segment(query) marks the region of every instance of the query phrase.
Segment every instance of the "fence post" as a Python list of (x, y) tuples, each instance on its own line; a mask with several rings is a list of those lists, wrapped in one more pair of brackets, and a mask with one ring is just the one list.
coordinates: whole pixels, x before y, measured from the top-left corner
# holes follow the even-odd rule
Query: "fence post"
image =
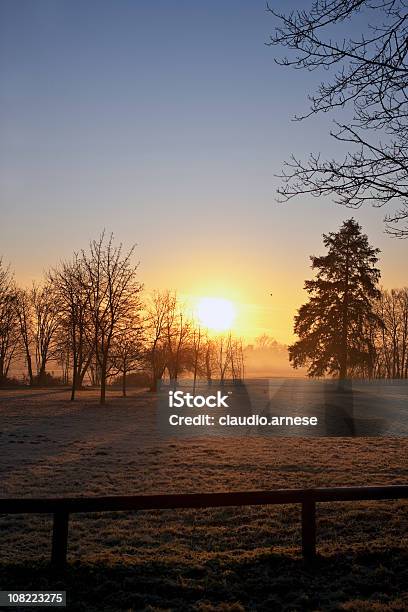
[(316, 558), (316, 504), (313, 498), (306, 498), (302, 503), (302, 551), (304, 560), (306, 563), (311, 562)]
[(54, 512), (53, 527), (51, 562), (52, 566), (56, 568), (63, 568), (66, 564), (68, 533), (68, 529), (69, 513), (65, 511)]

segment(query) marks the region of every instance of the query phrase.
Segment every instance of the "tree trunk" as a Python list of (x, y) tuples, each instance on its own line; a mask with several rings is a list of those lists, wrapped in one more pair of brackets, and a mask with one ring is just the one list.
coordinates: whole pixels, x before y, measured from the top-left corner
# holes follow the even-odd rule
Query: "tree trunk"
[(100, 375), (101, 377), (100, 399), (100, 403), (101, 405), (105, 404), (106, 400), (106, 389), (107, 367), (107, 352), (103, 357)]
[(126, 369), (124, 368), (122, 380), (122, 397), (126, 397)]
[(37, 384), (40, 386), (44, 384), (45, 384), (45, 380), (46, 374), (45, 364), (43, 363), (40, 368), (37, 379)]
[(28, 350), (26, 353), (27, 371), (28, 369), (29, 382), (31, 388), (33, 386), (34, 378), (33, 373), (31, 356)]
[(197, 361), (196, 359), (194, 366), (193, 386), (193, 392), (194, 394), (196, 389), (197, 373)]
[(4, 372), (5, 367), (4, 366), (4, 360), (2, 356), (0, 358), (0, 386), (4, 384), (6, 380), (6, 378)]
[(342, 327), (341, 338), (339, 379), (347, 379), (348, 344), (348, 312), (349, 290), (349, 239), (347, 243), (345, 278), (345, 282), (342, 311)]
[(77, 380), (77, 389), (81, 389), (83, 385), (83, 381), (86, 374), (91, 364), (93, 356), (93, 352), (91, 352), (85, 362), (83, 366), (78, 368), (79, 370)]
[(150, 390), (152, 392), (157, 392), (158, 386), (158, 381), (162, 379), (165, 369), (166, 368), (161, 367), (156, 369), (156, 367), (153, 368), (152, 376), (153, 378), (151, 383)]
[(101, 374), (101, 380), (100, 399), (100, 403), (101, 405), (105, 404), (106, 400), (106, 377), (103, 371)]
[(77, 364), (77, 360), (75, 352), (74, 351), (73, 366), (72, 380), (71, 393), (71, 401), (75, 401), (75, 393), (77, 386), (77, 368), (78, 370)]

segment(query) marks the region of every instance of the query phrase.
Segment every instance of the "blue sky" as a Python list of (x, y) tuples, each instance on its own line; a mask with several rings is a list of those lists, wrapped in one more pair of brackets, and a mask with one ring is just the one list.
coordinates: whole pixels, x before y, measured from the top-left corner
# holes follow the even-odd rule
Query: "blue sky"
[[(0, 0), (0, 198), (1, 204), (0, 251), (24, 283), (39, 277), (44, 269), (80, 248), (104, 228), (126, 244), (137, 243), (141, 277), (148, 287), (170, 287), (186, 294), (209, 293), (230, 295), (256, 309), (276, 310), (270, 332), (284, 340), (295, 309), (302, 299), (303, 278), (310, 277), (308, 255), (321, 251), (321, 234), (335, 229), (352, 213), (329, 202), (304, 198), (284, 205), (275, 203), (275, 192), (282, 163), (293, 151), (300, 156), (319, 149), (331, 155), (336, 152), (327, 134), (330, 120), (327, 116), (298, 124), (290, 118), (306, 108), (306, 97), (319, 77), (279, 68), (274, 62), (275, 50), (264, 45), (275, 24), (262, 1), (197, 1), (77, 0)], [(406, 245), (383, 235), (382, 210), (366, 209), (353, 213), (382, 252), (383, 283), (387, 286), (404, 285)], [(272, 307), (268, 301), (269, 290), (282, 286)]]

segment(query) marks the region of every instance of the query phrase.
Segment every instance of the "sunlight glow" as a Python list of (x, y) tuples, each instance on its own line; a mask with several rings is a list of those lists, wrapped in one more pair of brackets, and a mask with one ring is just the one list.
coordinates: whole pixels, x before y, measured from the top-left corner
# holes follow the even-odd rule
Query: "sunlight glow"
[(233, 303), (229, 300), (223, 298), (207, 297), (203, 297), (198, 300), (196, 308), (196, 313), (201, 325), (211, 330), (219, 332), (225, 331), (231, 329), (236, 316), (236, 310)]

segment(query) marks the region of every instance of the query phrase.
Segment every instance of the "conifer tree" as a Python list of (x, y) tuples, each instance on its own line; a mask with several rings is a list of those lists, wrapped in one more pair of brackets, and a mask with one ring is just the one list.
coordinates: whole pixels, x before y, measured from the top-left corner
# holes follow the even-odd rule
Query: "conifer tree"
[(372, 306), (380, 296), (377, 286), (380, 276), (380, 271), (376, 266), (379, 250), (370, 246), (367, 236), (362, 233), (360, 225), (352, 218), (343, 223), (339, 231), (323, 235), (323, 242), (328, 251), (326, 255), (311, 257), (312, 269), (316, 271), (314, 279), (305, 281), (305, 289), (309, 295), (309, 301), (300, 307), (295, 317), (294, 330), (300, 339), (289, 347), (289, 358), (294, 368), (307, 365), (309, 376), (337, 375), (342, 380), (357, 371), (370, 371), (370, 361), (373, 353), (367, 330), (382, 323)]

